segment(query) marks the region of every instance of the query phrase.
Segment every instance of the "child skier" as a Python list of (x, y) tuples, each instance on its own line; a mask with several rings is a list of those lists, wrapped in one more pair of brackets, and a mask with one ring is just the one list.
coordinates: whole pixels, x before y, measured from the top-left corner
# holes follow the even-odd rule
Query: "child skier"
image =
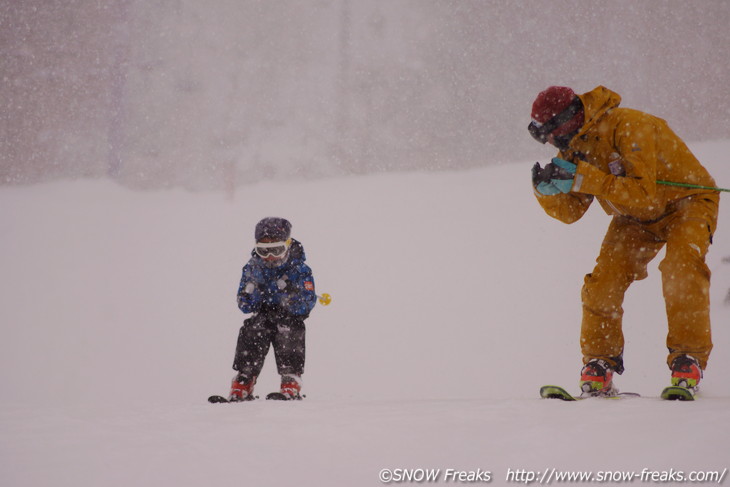
[(243, 267), (242, 276), (237, 295), (238, 306), (243, 313), (254, 313), (244, 323), (240, 330), (235, 353), (233, 368), (237, 373), (232, 382), (229, 401), (241, 401), (253, 399), (253, 390), (270, 345), (273, 345), (277, 368), (281, 378), (280, 393), (269, 395), (277, 399), (301, 399), (300, 393), (305, 360), (305, 321), (317, 301), (311, 268), (305, 264), (305, 254), (301, 243), (290, 237), (291, 225), (286, 219), (274, 217), (263, 218), (255, 227), (256, 245), (247, 264)]

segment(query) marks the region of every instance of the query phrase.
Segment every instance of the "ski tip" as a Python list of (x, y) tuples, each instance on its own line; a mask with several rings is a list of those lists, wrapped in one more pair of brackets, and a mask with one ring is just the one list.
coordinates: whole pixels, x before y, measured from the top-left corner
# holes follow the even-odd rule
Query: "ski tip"
[(694, 389), (677, 386), (671, 386), (664, 388), (661, 394), (661, 398), (665, 400), (692, 401), (694, 401), (696, 392)]
[(565, 401), (576, 401), (577, 399), (569, 393), (563, 388), (559, 386), (551, 385), (545, 385), (540, 388), (540, 396), (545, 399), (559, 399)]
[(302, 400), (302, 399), (307, 396), (302, 395), (292, 398), (287, 395), (283, 394), (280, 392), (272, 392), (267, 395), (266, 398), (268, 400), (293, 401), (291, 400)]

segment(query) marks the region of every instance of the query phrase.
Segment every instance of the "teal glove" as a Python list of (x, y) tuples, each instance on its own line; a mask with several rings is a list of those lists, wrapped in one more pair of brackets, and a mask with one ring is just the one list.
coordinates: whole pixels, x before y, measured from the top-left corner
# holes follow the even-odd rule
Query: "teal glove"
[(556, 157), (551, 160), (544, 168), (541, 168), (540, 163), (536, 162), (532, 169), (532, 179), (533, 185), (539, 193), (548, 196), (563, 193), (568, 193), (572, 187), (575, 173), (577, 168), (576, 164), (564, 160)]

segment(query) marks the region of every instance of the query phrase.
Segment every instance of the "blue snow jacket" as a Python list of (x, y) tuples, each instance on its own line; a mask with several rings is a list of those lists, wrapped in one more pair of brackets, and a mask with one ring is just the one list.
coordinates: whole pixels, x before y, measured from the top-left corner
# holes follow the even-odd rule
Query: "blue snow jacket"
[(316, 303), (316, 295), (311, 268), (305, 262), (306, 258), (302, 245), (296, 240), (292, 239), (289, 256), (286, 262), (278, 267), (268, 267), (260, 257), (253, 250), (251, 258), (243, 268), (242, 275), (237, 295), (238, 306), (243, 313), (274, 312), (282, 311), (303, 319), (307, 317)]

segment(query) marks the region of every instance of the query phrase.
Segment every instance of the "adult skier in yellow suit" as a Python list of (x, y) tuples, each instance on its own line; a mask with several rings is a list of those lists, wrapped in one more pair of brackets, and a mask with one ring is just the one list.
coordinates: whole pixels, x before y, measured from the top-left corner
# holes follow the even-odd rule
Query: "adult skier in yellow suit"
[(613, 395), (618, 391), (613, 384), (613, 373), (622, 374), (624, 343), (622, 324), (624, 294), (632, 282), (647, 277), (647, 264), (666, 246), (666, 254), (660, 265), (668, 325), (667, 344), (671, 383), (696, 390), (712, 350), (709, 302), (710, 272), (704, 260), (716, 228), (720, 192), (707, 189), (657, 184), (657, 180), (707, 187), (716, 186), (711, 176), (664, 120), (640, 111), (619, 107), (621, 96), (602, 86), (579, 96), (567, 87), (552, 86), (539, 93), (532, 106), (532, 120), (528, 128), (534, 138), (544, 144), (548, 142), (559, 149), (559, 155), (544, 167), (536, 163), (532, 171), (533, 186), (538, 201), (548, 215), (569, 224), (580, 219), (595, 198), (612, 218), (593, 272), (586, 275), (582, 293), (583, 315), (580, 340), (584, 366), (581, 371), (580, 387), (585, 394)]

